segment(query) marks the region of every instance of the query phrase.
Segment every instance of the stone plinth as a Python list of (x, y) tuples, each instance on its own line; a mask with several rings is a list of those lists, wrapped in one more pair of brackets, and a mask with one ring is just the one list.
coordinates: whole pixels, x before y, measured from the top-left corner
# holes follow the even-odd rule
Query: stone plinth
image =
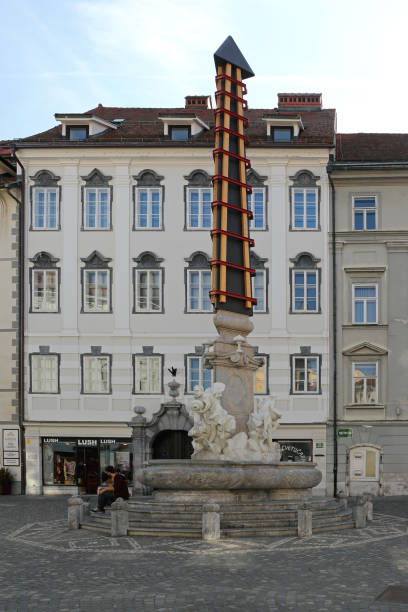
[(218, 502), (263, 501), (282, 498), (283, 499), (306, 499), (310, 497), (312, 488), (320, 483), (322, 476), (320, 471), (312, 463), (296, 464), (283, 462), (276, 465), (248, 462), (176, 460), (153, 460), (136, 472), (136, 477), (143, 485), (153, 488), (153, 499), (164, 501), (187, 501), (205, 503), (210, 500)]

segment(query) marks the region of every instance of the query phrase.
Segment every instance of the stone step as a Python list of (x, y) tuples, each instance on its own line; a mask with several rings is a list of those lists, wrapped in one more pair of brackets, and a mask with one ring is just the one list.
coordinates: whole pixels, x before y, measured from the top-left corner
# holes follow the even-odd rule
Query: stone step
[[(129, 512), (129, 520), (157, 520), (168, 519), (175, 520), (179, 519), (188, 521), (201, 520), (202, 510), (198, 510), (194, 512), (186, 512), (171, 510), (162, 510), (156, 509), (152, 510), (142, 509), (134, 509)], [(233, 510), (221, 510), (221, 515), (224, 520), (244, 519), (253, 520), (257, 519), (261, 520), (266, 518), (271, 519), (296, 519), (297, 513), (295, 509), (284, 511), (269, 508), (263, 511), (255, 510), (251, 511)], [(313, 516), (324, 517), (336, 516), (340, 512), (344, 512), (343, 508), (338, 508), (320, 509), (312, 510)]]
[(201, 525), (199, 529), (191, 528), (187, 528), (167, 529), (162, 526), (157, 528), (141, 527), (130, 527), (128, 530), (128, 535), (131, 536), (171, 537), (194, 538), (201, 538), (202, 534)]
[(100, 524), (92, 521), (90, 520), (86, 520), (85, 522), (81, 523), (81, 529), (85, 529), (85, 530), (103, 533), (110, 532), (110, 521), (108, 521), (104, 524)]

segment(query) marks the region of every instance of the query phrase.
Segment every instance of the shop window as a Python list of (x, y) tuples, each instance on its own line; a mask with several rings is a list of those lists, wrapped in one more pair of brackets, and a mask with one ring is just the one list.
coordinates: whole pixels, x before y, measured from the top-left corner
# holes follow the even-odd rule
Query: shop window
[(273, 440), (279, 442), (282, 452), (281, 457), (281, 461), (286, 462), (290, 461), (297, 462), (311, 462), (313, 459), (313, 440)]
[(43, 457), (43, 479), (44, 485), (76, 485), (77, 481), (77, 445), (76, 441), (70, 440), (62, 440), (51, 438), (45, 438), (42, 443)]
[(121, 473), (125, 476), (129, 483), (132, 481), (132, 445), (130, 441), (122, 441), (111, 439), (113, 440), (100, 440), (100, 473), (105, 470), (107, 466), (111, 465), (116, 469), (120, 469)]

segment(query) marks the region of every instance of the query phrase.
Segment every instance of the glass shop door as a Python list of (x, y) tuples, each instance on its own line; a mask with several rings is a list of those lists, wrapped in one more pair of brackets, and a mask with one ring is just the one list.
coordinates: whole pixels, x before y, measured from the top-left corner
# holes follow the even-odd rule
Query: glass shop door
[(99, 482), (99, 451), (97, 446), (86, 446), (78, 448), (77, 473), (77, 480), (80, 493), (95, 494), (97, 493), (97, 489)]

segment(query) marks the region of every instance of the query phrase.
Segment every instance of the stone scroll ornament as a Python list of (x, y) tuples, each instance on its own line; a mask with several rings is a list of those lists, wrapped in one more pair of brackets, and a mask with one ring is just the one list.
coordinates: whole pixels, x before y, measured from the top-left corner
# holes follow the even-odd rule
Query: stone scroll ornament
[(191, 411), (194, 422), (193, 426), (187, 434), (192, 437), (193, 452), (192, 459), (199, 460), (215, 460), (244, 461), (266, 463), (280, 463), (280, 444), (272, 442), (273, 432), (278, 428), (280, 415), (274, 410), (275, 404), (274, 396), (258, 399), (253, 410), (248, 419), (248, 433), (243, 432), (233, 435), (236, 430), (236, 419), (222, 407), (221, 398), (225, 388), (224, 383), (216, 382), (205, 392), (201, 386), (194, 387), (194, 398), (191, 404)]
[(252, 308), (256, 301), (252, 296), (251, 285), (251, 276), (255, 276), (255, 270), (250, 267), (250, 255), (249, 248), (255, 244), (249, 236), (249, 221), (252, 217), (252, 213), (248, 208), (248, 194), (252, 191), (246, 180), (246, 172), (251, 163), (246, 157), (245, 147), (249, 138), (243, 133), (249, 122), (244, 115), (248, 103), (242, 98), (246, 93), (246, 86), (242, 81), (255, 75), (230, 35), (214, 54), (214, 58), (217, 72), (216, 78), (217, 90), (215, 94), (216, 104), (215, 148), (213, 152), (215, 167), (215, 173), (212, 179), (214, 188), (212, 241), (212, 288), (210, 295), (215, 310), (227, 310), (241, 314), (252, 315)]

